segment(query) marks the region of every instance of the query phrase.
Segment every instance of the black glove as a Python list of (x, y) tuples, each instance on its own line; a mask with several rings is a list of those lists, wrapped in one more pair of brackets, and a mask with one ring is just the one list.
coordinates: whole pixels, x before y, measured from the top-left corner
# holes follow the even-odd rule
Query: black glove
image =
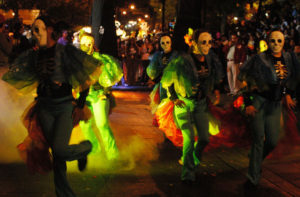
[(81, 93), (80, 91), (80, 95), (79, 97), (76, 101), (77, 105), (77, 107), (82, 108), (84, 107), (86, 101), (86, 97), (87, 97), (89, 92), (89, 88), (85, 90), (84, 89)]

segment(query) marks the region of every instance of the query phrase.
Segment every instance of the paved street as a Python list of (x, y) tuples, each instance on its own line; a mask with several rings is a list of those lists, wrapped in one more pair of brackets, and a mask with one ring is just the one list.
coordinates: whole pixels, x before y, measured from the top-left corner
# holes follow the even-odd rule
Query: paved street
[[(232, 149), (224, 148), (205, 152), (203, 162), (197, 169), (197, 182), (192, 186), (185, 186), (181, 184), (180, 179), (181, 166), (177, 162), (181, 155), (181, 150), (173, 146), (169, 141), (165, 140), (162, 132), (152, 126), (152, 117), (148, 103), (148, 91), (125, 91), (115, 90), (114, 94), (116, 98), (117, 105), (110, 117), (110, 121), (121, 155), (122, 160), (117, 163), (110, 163), (101, 158), (101, 154), (90, 155), (87, 170), (83, 172), (77, 171), (77, 161), (68, 164), (68, 174), (71, 185), (78, 197), (171, 197), (183, 196), (212, 197), (223, 197), (264, 196), (273, 197), (290, 196), (300, 196), (300, 149), (290, 155), (278, 160), (265, 160), (263, 171), (263, 177), (261, 181), (261, 188), (254, 194), (245, 194), (242, 188), (242, 183), (246, 180), (245, 175), (248, 163), (248, 148), (236, 148)], [(0, 197), (55, 197), (52, 173), (44, 175), (30, 175), (27, 171), (25, 164), (19, 158), (8, 162), (0, 160)], [(80, 129), (75, 127), (70, 143), (75, 143), (83, 139)]]

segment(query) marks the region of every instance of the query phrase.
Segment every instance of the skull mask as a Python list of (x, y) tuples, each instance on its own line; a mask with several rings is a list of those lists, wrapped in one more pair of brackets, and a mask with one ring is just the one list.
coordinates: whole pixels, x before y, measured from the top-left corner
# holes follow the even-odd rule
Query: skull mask
[(169, 36), (165, 36), (161, 37), (160, 41), (160, 45), (164, 52), (164, 53), (168, 53), (172, 50), (171, 45), (172, 44), (171, 39)]
[(208, 54), (210, 49), (212, 45), (212, 39), (211, 35), (207, 32), (204, 32), (199, 35), (197, 45), (195, 46), (194, 47), (193, 53), (197, 54), (206, 55)]
[(42, 47), (46, 46), (47, 44), (47, 29), (46, 25), (44, 21), (40, 19), (36, 19), (33, 24), (32, 27), (32, 29), (33, 35), (38, 43), (39, 46)]
[(284, 44), (284, 34), (283, 36), (282, 32), (278, 31), (274, 31), (270, 34), (269, 41), (269, 46), (272, 52), (275, 53), (280, 53), (282, 51)]
[(80, 46), (81, 50), (85, 52), (90, 55), (93, 53), (94, 39), (92, 36), (88, 35), (83, 35), (80, 39)]

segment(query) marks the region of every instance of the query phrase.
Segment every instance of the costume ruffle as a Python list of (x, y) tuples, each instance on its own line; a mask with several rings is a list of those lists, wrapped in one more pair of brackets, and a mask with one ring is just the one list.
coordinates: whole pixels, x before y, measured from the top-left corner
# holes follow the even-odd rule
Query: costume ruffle
[(17, 146), (19, 152), (21, 157), (27, 165), (29, 172), (33, 173), (37, 173), (44, 174), (52, 170), (52, 156), (49, 151), (49, 146), (42, 132), (41, 127), (37, 118), (36, 109), (36, 103), (35, 101), (28, 106), (28, 107), (24, 112), (22, 116), (22, 120), (24, 125), (27, 129), (28, 135), (22, 143)]
[(78, 49), (71, 45), (67, 45), (65, 46), (58, 44), (57, 43), (56, 51), (58, 59), (59, 60), (63, 61), (58, 63), (65, 66), (63, 68), (64, 70), (67, 77), (68, 75), (69, 82), (71, 86), (75, 89), (79, 87), (80, 86), (89, 86), (95, 83), (98, 79), (102, 71), (102, 67), (103, 63), (99, 60), (90, 55), (88, 55), (84, 52)]
[[(52, 170), (52, 156), (49, 150), (50, 147), (43, 134), (42, 129), (38, 120), (36, 111), (37, 111), (36, 101), (32, 102), (24, 112), (22, 116), (22, 121), (28, 132), (28, 135), (21, 144), (18, 145), (17, 148), (21, 157), (25, 162), (28, 168), (29, 172), (33, 173), (37, 173), (44, 174)], [(74, 127), (78, 125), (79, 121), (85, 121), (89, 119), (91, 115), (90, 111), (86, 105), (82, 109), (77, 107), (74, 102), (74, 110), (72, 115), (73, 119), (73, 123)]]
[[(63, 65), (62, 69), (64, 73), (68, 76), (68, 81), (71, 86), (75, 89), (80, 86), (88, 86), (94, 84), (98, 80), (101, 73), (102, 62), (87, 54), (71, 45), (64, 46), (57, 43), (56, 47), (56, 51), (55, 60), (57, 65)], [(32, 50), (28, 50), (17, 57), (10, 67), (9, 71), (3, 75), (2, 79), (13, 86), (20, 91), (25, 94), (30, 92), (37, 87), (38, 81), (39, 80), (37, 71), (36, 66), (38, 55), (38, 51)]]
[[(229, 147), (244, 147), (250, 144), (249, 136), (249, 132), (247, 130), (247, 126), (245, 117), (241, 114), (239, 110), (235, 109), (233, 106), (225, 110), (219, 107), (213, 105), (209, 103), (210, 116), (209, 117), (209, 125), (210, 141), (205, 150), (206, 151), (217, 148), (222, 146)], [(164, 132), (166, 137), (177, 147), (183, 147), (183, 139), (182, 135), (181, 130), (177, 128), (174, 118), (174, 104), (168, 99), (164, 99), (160, 104), (155, 114), (158, 122), (159, 128)], [(197, 141), (197, 136), (195, 133), (195, 141)]]
[(91, 117), (92, 115), (90, 110), (87, 105), (86, 106), (85, 104), (83, 108), (76, 107), (76, 105), (77, 104), (73, 103), (74, 109), (72, 115), (73, 123), (73, 127), (76, 127), (79, 123), (81, 121), (88, 121)]
[(15, 60), (9, 67), (9, 71), (5, 73), (2, 77), (2, 79), (17, 89), (24, 94), (28, 93), (35, 89), (37, 87), (38, 83), (37, 84), (38, 80), (36, 73), (36, 71), (33, 65), (36, 60), (36, 51), (32, 50), (28, 50), (20, 55)]
[(210, 137), (210, 141), (205, 150), (221, 147), (221, 146), (228, 147), (244, 147), (249, 146), (251, 142), (250, 137), (250, 133), (248, 129), (249, 128), (247, 120), (243, 113), (239, 109), (235, 108), (241, 106), (232, 105), (225, 109), (214, 105), (210, 101), (208, 105), (210, 112), (215, 119), (219, 122), (220, 128), (219, 133)]
[(118, 82), (120, 81), (123, 76), (123, 73), (119, 61), (113, 57), (105, 54), (101, 54), (97, 52), (95, 52), (94, 54), (93, 52), (93, 57), (101, 62), (102, 62), (103, 66), (101, 70), (102, 71), (98, 81), (101, 86), (106, 87), (110, 87), (114, 85)]
[(174, 84), (174, 88), (177, 94), (181, 95), (183, 97), (188, 97), (192, 96), (192, 88), (195, 83), (197, 80), (196, 72), (194, 67), (193, 67), (188, 59), (182, 56), (179, 56), (175, 58), (171, 60), (171, 61), (165, 69), (162, 77), (161, 82), (163, 88), (167, 89), (173, 84)]
[(161, 56), (161, 52), (156, 52), (153, 56), (152, 60), (151, 61), (146, 70), (147, 74), (149, 77), (149, 78), (153, 80), (159, 76), (162, 72), (163, 71), (163, 67), (159, 65), (161, 64), (159, 63)]
[(174, 103), (168, 99), (163, 99), (159, 105), (155, 114), (157, 122), (158, 122), (159, 129), (163, 131), (164, 132), (166, 137), (176, 146), (178, 147), (182, 147), (183, 145), (183, 139), (181, 130), (177, 128), (174, 119), (174, 113), (173, 115), (174, 107)]
[(156, 111), (160, 102), (160, 96), (159, 91), (160, 83), (157, 83), (154, 87), (152, 91), (149, 96), (150, 98), (150, 105), (152, 114), (155, 114)]

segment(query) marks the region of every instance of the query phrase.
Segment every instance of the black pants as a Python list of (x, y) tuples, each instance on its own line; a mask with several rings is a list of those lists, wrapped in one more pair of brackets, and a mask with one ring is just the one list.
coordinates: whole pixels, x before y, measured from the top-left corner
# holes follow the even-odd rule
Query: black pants
[(53, 158), (54, 181), (55, 185), (56, 195), (59, 197), (74, 197), (75, 195), (72, 190), (67, 180), (66, 169), (66, 161), (77, 160), (87, 155), (91, 150), (91, 144), (87, 141), (74, 145), (69, 145), (71, 134), (73, 128), (72, 113), (73, 109), (72, 100), (71, 102), (72, 97), (68, 96), (63, 98), (55, 99), (46, 98), (38, 99), (38, 109), (37, 107), (38, 119), (43, 131), (43, 133), (49, 144), (52, 150)]

